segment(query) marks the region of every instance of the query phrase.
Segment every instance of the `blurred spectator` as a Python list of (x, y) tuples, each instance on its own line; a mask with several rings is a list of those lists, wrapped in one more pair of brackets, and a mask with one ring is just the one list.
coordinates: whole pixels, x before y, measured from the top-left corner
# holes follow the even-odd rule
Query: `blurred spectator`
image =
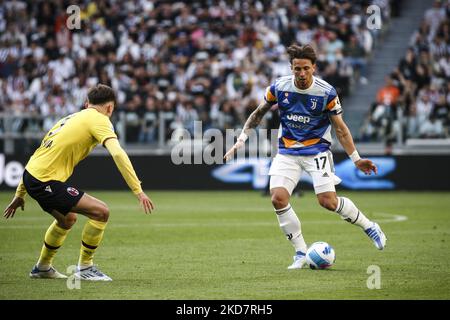
[(417, 76), (416, 73), (416, 60), (414, 54), (414, 50), (411, 48), (409, 48), (405, 56), (400, 62), (398, 67), (400, 71), (404, 78), (409, 80), (416, 81)]
[(331, 63), (342, 60), (343, 56), (343, 52), (344, 44), (342, 40), (341, 40), (337, 37), (337, 33), (334, 31), (329, 31), (328, 39), (328, 43), (325, 48), (326, 56), (326, 61), (330, 63)]
[(439, 26), (446, 18), (446, 13), (445, 9), (442, 5), (442, 1), (440, 0), (435, 0), (432, 7), (425, 12), (424, 19), (425, 23), (430, 26), (430, 29), (429, 36), (432, 40), (433, 39)]
[(141, 124), (141, 129), (139, 133), (139, 143), (152, 143), (156, 141), (156, 131), (158, 127), (158, 123), (156, 103), (155, 99), (152, 97), (147, 97), (145, 105), (145, 110), (142, 117)]
[(385, 86), (381, 88), (378, 90), (376, 99), (378, 104), (382, 104), (389, 107), (394, 105), (397, 104), (398, 100), (400, 96), (400, 91), (399, 89), (393, 82), (392, 76), (386, 76), (385, 79)]
[(355, 35), (351, 35), (350, 40), (345, 46), (343, 51), (345, 58), (351, 66), (359, 72), (359, 79), (362, 84), (368, 84), (367, 75), (367, 63), (364, 49), (360, 43)]
[(379, 89), (377, 93), (376, 100), (372, 105), (367, 117), (362, 125), (360, 137), (362, 141), (385, 141), (387, 145), (391, 145), (395, 141), (396, 135), (401, 128), (401, 124), (398, 118), (397, 112), (400, 107), (401, 92), (397, 85), (394, 84), (394, 79), (398, 78), (396, 73), (392, 73), (391, 75), (385, 77), (385, 86)]
[(247, 84), (249, 80), (247, 74), (243, 73), (240, 67), (236, 67), (233, 71), (234, 72), (229, 73), (226, 79), (227, 96), (232, 99), (240, 96), (238, 95), (243, 93), (242, 92), (244, 88)]
[(420, 138), (434, 139), (439, 138), (444, 138), (446, 134), (442, 121), (433, 116), (427, 118), (425, 122), (421, 125), (419, 130)]

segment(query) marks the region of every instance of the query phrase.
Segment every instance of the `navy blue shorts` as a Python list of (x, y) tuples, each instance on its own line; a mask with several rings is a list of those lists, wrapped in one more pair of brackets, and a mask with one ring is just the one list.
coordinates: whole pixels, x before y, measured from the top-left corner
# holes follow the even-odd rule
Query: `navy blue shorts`
[(45, 182), (43, 182), (33, 177), (30, 173), (25, 170), (23, 176), (23, 182), (28, 194), (37, 201), (43, 210), (50, 213), (55, 210), (64, 215), (70, 212), (73, 207), (77, 205), (84, 193), (84, 192), (63, 182), (52, 180)]

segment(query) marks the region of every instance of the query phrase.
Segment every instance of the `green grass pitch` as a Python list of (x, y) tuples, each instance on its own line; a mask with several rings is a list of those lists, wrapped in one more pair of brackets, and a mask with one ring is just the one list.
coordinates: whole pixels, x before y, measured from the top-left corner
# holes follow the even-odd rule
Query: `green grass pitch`
[[(53, 219), (41, 210), (33, 199), (27, 198), (25, 212), (19, 211), (12, 220), (0, 219), (0, 299), (175, 299), (180, 300), (209, 299), (213, 300), (232, 299), (242, 300), (363, 299), (450, 299), (450, 193), (374, 192), (338, 192), (348, 197), (370, 218), (380, 223), (388, 238), (387, 247), (382, 252), (376, 249), (359, 227), (352, 226), (319, 206), (313, 193), (309, 191), (300, 197), (294, 197), (291, 202), (301, 220), (303, 233), (307, 243), (326, 241), (335, 248), (337, 260), (331, 270), (286, 270), (292, 259), (293, 249), (280, 230), (269, 199), (254, 191), (226, 192), (148, 192), (158, 209), (147, 217), (139, 208), (137, 200), (130, 192), (103, 192), (93, 191), (89, 193), (108, 203), (112, 214), (102, 243), (95, 256), (95, 262), (101, 270), (113, 278), (111, 283), (97, 283), (81, 282), (81, 289), (69, 289), (65, 280), (51, 280), (29, 279), (28, 274), (38, 257), (45, 231)], [(78, 221), (55, 258), (54, 265), (59, 271), (66, 272), (68, 266), (77, 264), (81, 231), (86, 218), (80, 215)], [(378, 266), (380, 271), (380, 289), (369, 289), (366, 283), (373, 283), (369, 266)], [(2, 192), (0, 196), (2, 208), (9, 203), (12, 193)]]

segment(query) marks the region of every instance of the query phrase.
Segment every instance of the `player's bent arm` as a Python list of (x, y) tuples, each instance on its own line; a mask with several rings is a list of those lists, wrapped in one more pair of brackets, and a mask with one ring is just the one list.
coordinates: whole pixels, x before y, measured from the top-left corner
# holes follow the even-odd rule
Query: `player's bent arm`
[(335, 130), (337, 138), (344, 149), (349, 156), (353, 154), (356, 150), (352, 136), (350, 131), (344, 121), (341, 114), (337, 115), (334, 115), (330, 116), (331, 121)]
[(263, 101), (251, 114), (244, 125), (243, 130), (243, 132), (247, 134), (248, 130), (256, 128), (260, 123), (265, 114), (269, 111), (273, 104), (271, 104), (265, 101)]
[(244, 125), (243, 130), (239, 137), (238, 136), (237, 141), (231, 149), (227, 151), (224, 157), (226, 161), (230, 160), (233, 156), (236, 150), (240, 149), (244, 144), (248, 137), (249, 131), (257, 127), (260, 123), (265, 114), (269, 111), (272, 105), (264, 100), (257, 108), (255, 111), (253, 111), (247, 120)]
[(134, 194), (137, 195), (142, 192), (141, 183), (136, 174), (134, 169), (128, 156), (121, 146), (117, 139), (113, 138), (105, 140), (104, 144), (107, 149), (113, 158), (113, 159), (121, 174), (125, 180), (127, 184)]
[(375, 164), (371, 160), (367, 159), (361, 159), (357, 151), (351, 134), (341, 115), (331, 115), (330, 117), (331, 121), (335, 129), (336, 135), (339, 141), (343, 147), (347, 154), (354, 163), (357, 168), (362, 171), (369, 176), (373, 172), (377, 175), (377, 168)]

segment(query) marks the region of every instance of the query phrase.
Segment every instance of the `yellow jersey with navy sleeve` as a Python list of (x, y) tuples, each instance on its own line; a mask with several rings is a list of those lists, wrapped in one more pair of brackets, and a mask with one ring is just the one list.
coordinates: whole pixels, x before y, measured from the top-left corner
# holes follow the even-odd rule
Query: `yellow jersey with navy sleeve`
[(264, 98), (267, 103), (272, 104), (278, 104), (278, 108), (280, 115), (279, 144), (279, 153), (293, 155), (314, 155), (329, 150), (332, 142), (331, 131), (331, 122), (328, 116), (333, 115), (341, 114), (342, 110), (336, 90), (329, 84), (325, 81), (313, 76), (313, 80), (311, 86), (304, 90), (299, 89), (294, 82), (294, 75), (279, 78), (266, 89)]
[(44, 137), (40, 146), (31, 157), (25, 168), (33, 177), (43, 182), (54, 180), (64, 182), (72, 175), (75, 166), (88, 155), (97, 144), (104, 144), (105, 140), (112, 138), (117, 138), (112, 124), (109, 118), (105, 115), (93, 108), (88, 108), (78, 112), (67, 116), (56, 123)]

